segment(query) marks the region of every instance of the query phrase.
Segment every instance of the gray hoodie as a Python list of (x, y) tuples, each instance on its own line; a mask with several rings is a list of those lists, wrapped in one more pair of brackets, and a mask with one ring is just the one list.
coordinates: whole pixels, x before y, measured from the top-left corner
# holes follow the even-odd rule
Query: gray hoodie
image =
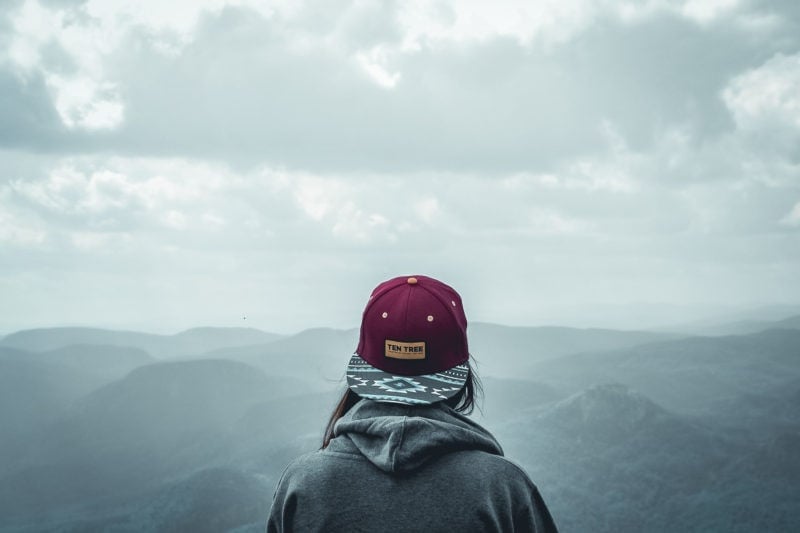
[(299, 457), (287, 467), (277, 487), (266, 531), (372, 532), (505, 531), (556, 532), (555, 525), (536, 487), (522, 469), (502, 456), (502, 449), (493, 436), (478, 424), (442, 403), (425, 406), (411, 406), (362, 400), (337, 422), (328, 448)]

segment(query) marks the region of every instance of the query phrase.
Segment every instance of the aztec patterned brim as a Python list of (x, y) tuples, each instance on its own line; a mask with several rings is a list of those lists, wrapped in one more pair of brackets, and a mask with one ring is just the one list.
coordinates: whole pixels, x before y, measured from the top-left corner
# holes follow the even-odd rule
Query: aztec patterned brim
[(385, 372), (372, 366), (355, 353), (351, 358), (347, 367), (347, 379), (349, 388), (362, 397), (378, 401), (417, 405), (432, 404), (452, 397), (464, 386), (468, 373), (468, 365), (465, 363), (445, 371), (432, 374), (413, 376), (406, 376)]

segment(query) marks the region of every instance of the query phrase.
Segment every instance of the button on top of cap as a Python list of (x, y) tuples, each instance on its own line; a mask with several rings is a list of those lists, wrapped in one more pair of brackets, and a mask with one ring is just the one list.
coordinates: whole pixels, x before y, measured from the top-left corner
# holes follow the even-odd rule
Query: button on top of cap
[(410, 285), (414, 285), (418, 283), (418, 282), (417, 278), (413, 277), (409, 277), (406, 282)]

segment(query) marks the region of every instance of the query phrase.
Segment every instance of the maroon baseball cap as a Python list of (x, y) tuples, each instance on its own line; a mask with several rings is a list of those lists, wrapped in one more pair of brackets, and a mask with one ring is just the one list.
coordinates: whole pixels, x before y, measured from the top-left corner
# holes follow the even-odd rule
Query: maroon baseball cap
[(372, 293), (363, 314), (358, 348), (348, 364), (347, 373), (348, 385), (357, 395), (375, 400), (411, 404), (428, 404), (444, 400), (456, 394), (465, 384), (468, 374), (467, 322), (460, 296), (453, 288), (435, 279), (420, 275), (393, 278), (378, 285)]

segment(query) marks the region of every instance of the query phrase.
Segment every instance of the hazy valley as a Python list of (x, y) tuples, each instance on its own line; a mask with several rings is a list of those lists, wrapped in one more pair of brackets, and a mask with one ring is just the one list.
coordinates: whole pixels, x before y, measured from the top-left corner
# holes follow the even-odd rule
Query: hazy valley
[[(286, 463), (298, 454), (318, 448), (326, 419), (343, 387), (344, 364), (357, 343), (358, 330), (310, 329), (288, 337), (246, 328), (196, 328), (172, 336), (82, 328), (55, 328), (15, 332), (0, 340), (0, 531), (261, 531), (273, 489)], [(800, 525), (800, 507), (795, 494), (800, 475), (800, 316), (710, 325), (683, 333), (470, 324), (470, 343), (486, 391), (482, 411), (473, 415), (495, 433), (509, 456), (523, 465), (537, 483), (562, 531), (789, 531)]]

